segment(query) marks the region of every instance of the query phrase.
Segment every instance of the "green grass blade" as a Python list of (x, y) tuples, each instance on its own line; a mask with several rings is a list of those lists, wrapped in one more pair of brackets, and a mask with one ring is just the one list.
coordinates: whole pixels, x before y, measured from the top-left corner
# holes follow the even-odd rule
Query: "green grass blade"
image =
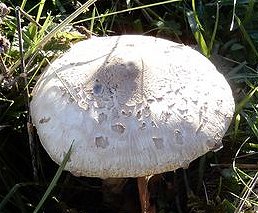
[(41, 28), (38, 32), (37, 39), (36, 43), (38, 43), (44, 36), (47, 32), (48, 27), (52, 24), (53, 24), (53, 19), (51, 15), (51, 13), (49, 13), (44, 22), (44, 23)]
[(204, 38), (202, 34), (199, 26), (194, 16), (194, 12), (193, 11), (189, 11), (185, 14), (187, 14), (188, 22), (192, 31), (197, 42), (203, 54), (207, 57), (211, 56), (210, 55), (209, 50), (206, 43)]
[[(106, 35), (106, 31), (103, 25), (103, 23), (105, 20), (105, 19), (103, 16), (102, 18), (98, 18), (100, 25), (100, 27), (102, 31), (104, 37)], [(97, 8), (95, 5), (94, 10), (95, 8), (95, 14), (96, 12), (98, 17), (99, 15), (99, 13)], [(104, 13), (108, 13), (109, 10), (108, 10)]]
[(15, 193), (17, 193), (18, 190), (23, 187), (28, 186), (33, 186), (36, 184), (33, 182), (29, 182), (27, 183), (20, 183), (16, 184), (12, 187), (8, 193), (2, 200), (0, 204), (0, 212), (3, 212), (5, 205), (10, 201), (11, 197), (13, 197)]
[(203, 29), (198, 17), (198, 15), (196, 11), (195, 2), (195, 0), (192, 0), (192, 4), (193, 14), (195, 20), (197, 24), (201, 31), (202, 29), (202, 31), (205, 29)]
[(21, 5), (20, 8), (23, 9), (24, 9), (25, 6), (27, 2), (27, 0), (23, 0)]
[(58, 31), (62, 29), (74, 19), (84, 11), (90, 6), (96, 2), (98, 0), (89, 0), (78, 9), (69, 16), (62, 22), (50, 32), (49, 33), (46, 37), (39, 42), (37, 46), (38, 48), (42, 48)]
[(41, 208), (48, 197), (52, 191), (60, 177), (62, 172), (64, 169), (66, 164), (70, 158), (71, 153), (72, 151), (73, 141), (70, 147), (63, 160), (50, 184), (42, 198), (38, 204), (33, 212), (33, 213), (37, 213)]
[(234, 213), (235, 209), (236, 209), (234, 205), (229, 201), (226, 199), (225, 198), (222, 202), (222, 204), (225, 209), (227, 213)]
[(66, 11), (62, 4), (59, 0), (52, 0), (53, 4), (57, 7), (59, 8), (57, 9), (59, 9), (61, 13), (65, 13)]
[(252, 117), (246, 113), (243, 112), (241, 113), (246, 120), (251, 129), (256, 137), (258, 138), (258, 128), (255, 122), (254, 122)]
[(236, 114), (239, 114), (241, 111), (250, 100), (254, 94), (258, 91), (258, 87), (256, 87), (250, 91), (237, 106), (236, 109)]
[(93, 30), (95, 22), (96, 10), (96, 6), (94, 6), (91, 17), (92, 17), (92, 19), (90, 25), (90, 30), (89, 28), (90, 32), (93, 32)]
[(50, 63), (47, 58), (44, 58), (40, 63), (36, 70), (33, 74), (26, 86), (25, 85), (24, 90), (26, 90), (34, 79), (42, 67), (45, 62), (47, 62), (49, 65)]
[(27, 13), (29, 14), (30, 13), (39, 6), (40, 3), (38, 3), (32, 7), (29, 9), (28, 9)]
[[(159, 20), (164, 21), (156, 12), (148, 7), (148, 8), (142, 10), (142, 12), (147, 20), (151, 23), (153, 22), (153, 20), (152, 16)], [(135, 1), (138, 5), (143, 6), (144, 4), (137, 0), (135, 0)]]
[(253, 0), (249, 0), (248, 3), (247, 12), (246, 10), (245, 16), (243, 21), (243, 25), (250, 21), (254, 16), (253, 11), (254, 13), (254, 7), (255, 1)]
[(196, 191), (199, 193), (203, 184), (204, 173), (205, 169), (206, 161), (206, 155), (205, 155), (201, 157), (199, 162), (198, 171), (198, 181)]
[(36, 22), (40, 22), (39, 21), (41, 17), (42, 12), (45, 4), (45, 0), (41, 0), (40, 4), (39, 5), (38, 14), (37, 12)]
[(239, 115), (238, 113), (235, 117), (235, 120), (234, 124), (235, 122), (234, 133), (234, 138), (236, 141), (237, 137), (238, 132), (241, 119), (240, 113)]
[(205, 31), (204, 30), (199, 20), (198, 15), (196, 11), (195, 2), (195, 0), (192, 0), (192, 7), (193, 11), (191, 11), (187, 12), (187, 16), (190, 27), (199, 46), (202, 52), (206, 57), (210, 57), (210, 51), (206, 43), (203, 34), (201, 33)]
[(235, 16), (236, 2), (236, 0), (234, 0), (233, 5), (232, 18), (230, 29), (231, 32), (233, 29)]
[(253, 43), (250, 37), (246, 31), (240, 19), (236, 16), (235, 15), (236, 20), (241, 31), (246, 41), (247, 41), (251, 48), (257, 58), (258, 58), (258, 50), (257, 52), (256, 48)]
[(216, 34), (218, 26), (219, 20), (219, 5), (217, 2), (216, 7), (216, 16), (214, 28), (211, 39), (209, 47), (209, 52), (211, 53), (215, 39)]

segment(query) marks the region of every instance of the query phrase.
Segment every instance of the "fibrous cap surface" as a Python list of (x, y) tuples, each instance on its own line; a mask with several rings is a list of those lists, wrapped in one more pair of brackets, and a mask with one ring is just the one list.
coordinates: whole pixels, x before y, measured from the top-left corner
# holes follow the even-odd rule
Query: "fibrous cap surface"
[(222, 145), (221, 140), (229, 125), (234, 111), (234, 102), (231, 90), (226, 80), (216, 69), (211, 62), (195, 50), (183, 45), (162, 39), (152, 37), (132, 35), (105, 37), (94, 38), (77, 43), (66, 53), (50, 65), (42, 75), (34, 89), (34, 96), (31, 103), (31, 115), (41, 141), (44, 147), (54, 161), (60, 163), (71, 144), (74, 141), (71, 157), (65, 168), (75, 174), (105, 178), (110, 177), (133, 177), (149, 175), (174, 170), (181, 167), (185, 167), (193, 160), (211, 150), (219, 149)]

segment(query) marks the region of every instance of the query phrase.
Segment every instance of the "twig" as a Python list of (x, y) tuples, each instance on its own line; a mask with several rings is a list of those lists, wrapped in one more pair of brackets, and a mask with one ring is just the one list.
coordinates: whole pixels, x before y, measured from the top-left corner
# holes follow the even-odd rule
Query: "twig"
[[(35, 144), (33, 140), (33, 126), (31, 122), (29, 106), (29, 96), (30, 92), (29, 91), (29, 87), (26, 87), (26, 96), (25, 94), (27, 113), (28, 111), (27, 118), (27, 131), (29, 139), (29, 142), (30, 152), (32, 160), (33, 176), (35, 180), (38, 180), (38, 175), (36, 163), (35, 146)], [(20, 8), (18, 7), (16, 7), (15, 12), (16, 10), (17, 24), (17, 28), (19, 40), (19, 45), (21, 65), (21, 73), (23, 74), (25, 85), (28, 85), (27, 72), (25, 68), (25, 62), (23, 50), (22, 30), (21, 25), (21, 19)]]
[(203, 185), (204, 192), (206, 200), (207, 205), (210, 203), (209, 198), (207, 191), (207, 189), (204, 181), (202, 181)]
[[(237, 168), (244, 169), (256, 170), (258, 169), (258, 165), (256, 164), (242, 164), (238, 163), (235, 165)], [(210, 164), (211, 167), (217, 167), (224, 168), (228, 168), (232, 167), (232, 164)]]
[(1, 53), (0, 55), (0, 69), (1, 71), (4, 76), (7, 76), (8, 72), (8, 68), (6, 66), (4, 62)]
[[(24, 58), (23, 47), (22, 34), (21, 23), (20, 8), (18, 7), (16, 7), (15, 12), (16, 10), (17, 24), (17, 29), (18, 33), (19, 37), (18, 35), (19, 45), (20, 56), (21, 64), (21, 72), (26, 74), (25, 71), (25, 65)], [(26, 77), (25, 80), (27, 80)]]
[(35, 24), (40, 28), (42, 28), (42, 26), (32, 18), (32, 16), (27, 13), (19, 7), (17, 8), (19, 8), (19, 12), (23, 14), (22, 15), (26, 17), (29, 21)]

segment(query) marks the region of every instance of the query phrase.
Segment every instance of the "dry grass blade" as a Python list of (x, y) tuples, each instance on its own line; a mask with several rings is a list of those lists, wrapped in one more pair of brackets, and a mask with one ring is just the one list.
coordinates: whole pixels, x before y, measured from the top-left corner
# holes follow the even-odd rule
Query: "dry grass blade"
[(255, 176), (253, 178), (250, 182), (248, 186), (249, 187), (246, 187), (241, 200), (240, 200), (239, 204), (234, 213), (240, 213), (242, 210), (244, 206), (244, 205), (247, 201), (247, 200), (251, 193), (254, 193), (253, 190), (256, 184), (257, 184), (258, 178), (258, 172), (256, 172)]
[(249, 177), (251, 180), (249, 184), (245, 184), (247, 183), (244, 181), (239, 173), (241, 170), (237, 168), (236, 163), (237, 156), (238, 156), (241, 150), (245, 144), (249, 141), (250, 137), (248, 137), (242, 144), (236, 153), (233, 163), (233, 168), (240, 181), (242, 182), (245, 187), (243, 193), (243, 194), (240, 198), (239, 196), (240, 201), (237, 208), (235, 209), (234, 213), (239, 213), (241, 212), (244, 205), (247, 201), (248, 198), (251, 193), (255, 195), (256, 197), (258, 196), (253, 190), (258, 180), (258, 173), (257, 171), (253, 178), (251, 177)]

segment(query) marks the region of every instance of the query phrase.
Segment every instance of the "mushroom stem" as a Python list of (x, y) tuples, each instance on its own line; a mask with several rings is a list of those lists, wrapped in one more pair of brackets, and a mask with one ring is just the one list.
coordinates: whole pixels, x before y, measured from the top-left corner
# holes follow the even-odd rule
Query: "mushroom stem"
[(151, 176), (145, 176), (143, 177), (138, 177), (137, 180), (138, 189), (139, 193), (139, 197), (141, 206), (142, 213), (156, 213), (156, 209), (154, 204), (152, 203), (150, 203), (150, 193), (148, 189), (148, 183)]

